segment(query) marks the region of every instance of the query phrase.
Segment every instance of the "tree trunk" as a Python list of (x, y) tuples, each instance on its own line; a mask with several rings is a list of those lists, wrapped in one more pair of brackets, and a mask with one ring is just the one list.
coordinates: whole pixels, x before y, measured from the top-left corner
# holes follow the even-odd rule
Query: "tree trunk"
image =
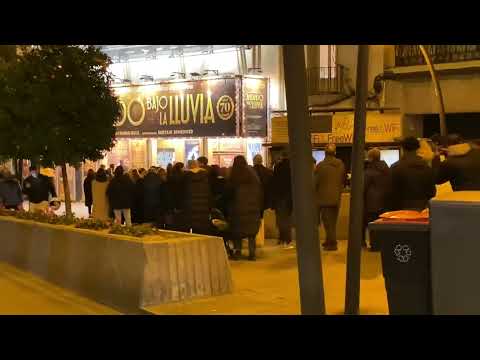
[(305, 315), (325, 315), (325, 308), (323, 279), (318, 231), (318, 221), (316, 217), (317, 212), (313, 201), (314, 193), (312, 170), (312, 154), (306, 85), (305, 57), (303, 45), (283, 45), (286, 98), (287, 102), (289, 141), (291, 152), (291, 167), (294, 215), (297, 240), (297, 257), (299, 280), (301, 313)]
[(361, 241), (364, 230), (363, 223), (364, 201), (364, 169), (365, 149), (366, 105), (368, 94), (368, 79), (369, 49), (368, 45), (359, 45), (357, 64), (357, 71), (356, 90), (353, 143), (352, 154), (352, 173), (351, 198), (349, 218), (349, 233), (347, 253), (347, 269), (346, 278), (345, 315), (354, 315), (359, 314), (361, 257)]
[(13, 158), (12, 161), (12, 165), (14, 169), (17, 180), (22, 184), (23, 176), (23, 159)]
[(24, 161), (23, 159), (19, 159), (16, 165), (17, 165), (17, 174), (18, 180), (23, 186), (23, 169)]
[(64, 189), (65, 205), (65, 212), (66, 216), (72, 216), (71, 201), (69, 185), (68, 179), (67, 168), (65, 163), (64, 162), (61, 166), (62, 172), (62, 176)]

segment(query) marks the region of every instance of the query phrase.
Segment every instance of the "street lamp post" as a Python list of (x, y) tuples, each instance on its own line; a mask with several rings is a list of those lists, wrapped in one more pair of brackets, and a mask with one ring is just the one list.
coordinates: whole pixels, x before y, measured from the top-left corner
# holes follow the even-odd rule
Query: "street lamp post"
[(322, 271), (318, 230), (317, 212), (313, 201), (314, 195), (312, 165), (311, 133), (306, 87), (306, 80), (305, 57), (303, 45), (283, 45), (287, 108), (289, 117), (288, 121), (289, 141), (291, 153), (291, 169), (295, 224), (297, 243), (297, 257), (299, 276), (301, 313), (308, 315), (325, 315), (325, 308)]
[(446, 118), (445, 113), (445, 109), (444, 105), (443, 96), (436, 72), (432, 62), (430, 56), (423, 45), (419, 45), (420, 50), (426, 62), (434, 85), (435, 93), (439, 103), (440, 132), (441, 136), (446, 136), (447, 134)]

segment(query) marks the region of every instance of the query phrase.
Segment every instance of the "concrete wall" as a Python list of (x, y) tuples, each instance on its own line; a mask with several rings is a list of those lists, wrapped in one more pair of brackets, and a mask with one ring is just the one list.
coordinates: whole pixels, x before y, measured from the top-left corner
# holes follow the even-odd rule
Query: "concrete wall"
[(233, 286), (229, 264), (222, 238), (185, 234), (165, 231), (159, 236), (140, 238), (121, 236), (70, 227), (44, 224), (7, 217), (0, 217), (0, 229), (1, 233), (0, 260), (35, 274), (57, 285), (70, 289), (101, 303), (132, 313), (145, 306), (191, 299), (196, 297), (220, 295), (232, 292)]

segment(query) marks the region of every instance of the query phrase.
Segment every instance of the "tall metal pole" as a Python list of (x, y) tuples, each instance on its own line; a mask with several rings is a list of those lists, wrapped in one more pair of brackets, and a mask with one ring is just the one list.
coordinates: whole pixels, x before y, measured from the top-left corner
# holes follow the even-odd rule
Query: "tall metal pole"
[(325, 308), (322, 271), (318, 230), (317, 212), (315, 208), (312, 169), (311, 129), (310, 124), (306, 87), (305, 53), (303, 45), (283, 45), (287, 107), (288, 111), (288, 126), (291, 155), (291, 167), (295, 224), (297, 239), (297, 258), (299, 274), (301, 313), (307, 315), (325, 315)]
[(422, 54), (428, 66), (429, 70), (434, 86), (436, 96), (438, 100), (439, 106), (440, 129), (440, 133), (443, 137), (447, 135), (447, 131), (445, 111), (443, 96), (435, 68), (434, 67), (429, 54), (425, 49), (424, 45), (419, 45)]
[(361, 242), (363, 229), (364, 197), (364, 165), (366, 110), (366, 103), (368, 95), (368, 45), (359, 45), (358, 53), (355, 108), (354, 125), (354, 136), (352, 154), (352, 175), (351, 198), (349, 221), (349, 235), (347, 255), (346, 291), (345, 302), (345, 314), (354, 315), (359, 313), (360, 284)]

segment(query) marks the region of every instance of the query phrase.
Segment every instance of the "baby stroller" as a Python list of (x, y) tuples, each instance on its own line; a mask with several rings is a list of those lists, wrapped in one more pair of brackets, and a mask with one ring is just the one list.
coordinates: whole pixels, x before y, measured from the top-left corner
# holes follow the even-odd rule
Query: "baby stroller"
[(218, 209), (215, 208), (211, 210), (210, 217), (210, 221), (212, 225), (214, 234), (218, 236), (223, 238), (226, 250), (229, 257), (233, 256), (234, 251), (230, 246), (229, 237), (228, 235), (229, 225), (223, 213)]

